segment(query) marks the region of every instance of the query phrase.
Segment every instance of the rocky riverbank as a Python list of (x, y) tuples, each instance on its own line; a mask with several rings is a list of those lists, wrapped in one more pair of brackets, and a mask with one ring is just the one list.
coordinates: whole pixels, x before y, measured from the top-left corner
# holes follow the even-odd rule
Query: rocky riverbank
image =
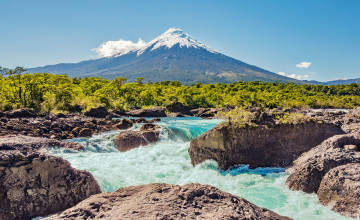
[[(285, 114), (281, 112), (265, 112), (260, 109), (253, 109), (253, 114), (247, 114), (240, 118), (241, 124), (233, 120), (226, 121), (192, 141), (189, 152), (193, 166), (209, 159), (217, 161), (220, 169), (227, 169), (233, 165), (247, 164), (253, 167), (284, 167), (291, 174), (286, 182), (291, 190), (300, 190), (310, 193), (317, 193), (321, 203), (329, 206), (341, 214), (352, 217), (360, 217), (359, 178), (360, 172), (357, 168), (360, 164), (360, 125), (360, 110), (356, 109), (347, 111), (337, 110), (310, 110), (304, 111), (292, 110), (297, 116), (297, 120), (292, 120), (292, 114)], [(244, 118), (248, 119), (244, 124)]]
[(61, 158), (48, 155), (40, 152), (42, 149), (52, 147), (63, 147), (59, 141), (51, 139), (22, 136), (11, 136), (0, 137), (0, 219), (8, 220), (25, 219), (30, 219), (39, 216), (44, 216), (64, 210), (75, 205), (79, 202), (94, 194), (100, 193), (100, 189), (98, 184), (90, 172), (74, 169), (69, 162)]

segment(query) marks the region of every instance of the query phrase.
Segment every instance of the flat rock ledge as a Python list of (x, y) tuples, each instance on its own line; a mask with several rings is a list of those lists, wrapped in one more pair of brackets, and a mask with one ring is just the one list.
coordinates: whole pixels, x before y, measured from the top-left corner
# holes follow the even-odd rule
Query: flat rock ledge
[(290, 218), (279, 215), (267, 209), (258, 207), (244, 199), (230, 194), (208, 185), (194, 184), (190, 184), (182, 186), (166, 184), (155, 183), (146, 185), (125, 187), (111, 193), (103, 193), (92, 196), (73, 207), (59, 214), (48, 217), (47, 220), (65, 219), (69, 220), (82, 219), (250, 219), (254, 220), (261, 219), (284, 220)]

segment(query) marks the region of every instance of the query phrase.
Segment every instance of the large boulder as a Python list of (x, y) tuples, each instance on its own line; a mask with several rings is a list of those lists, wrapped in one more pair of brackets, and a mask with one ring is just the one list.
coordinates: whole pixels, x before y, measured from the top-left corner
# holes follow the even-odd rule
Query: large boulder
[(352, 163), (344, 165), (332, 169), (324, 176), (321, 182), (318, 192), (319, 201), (323, 204), (329, 206), (334, 210), (346, 216), (355, 218), (360, 216), (360, 163)]
[(174, 113), (180, 113), (184, 115), (192, 115), (191, 111), (190, 113), (191, 108), (188, 106), (187, 106), (180, 102), (175, 101), (175, 102), (169, 104), (165, 106), (166, 110), (167, 110)]
[(155, 108), (144, 109), (140, 109), (132, 110), (128, 112), (127, 111), (127, 115), (134, 117), (166, 117), (165, 109), (158, 107), (153, 107)]
[(64, 159), (35, 152), (22, 153), (16, 150), (9, 150), (7, 151), (1, 151), (0, 158), (0, 219), (6, 220), (29, 219), (39, 216), (44, 216), (62, 211), (75, 205), (79, 202), (94, 194), (100, 193), (99, 187), (95, 179), (89, 172), (77, 170), (71, 167), (70, 163)]
[(248, 164), (252, 167), (289, 167), (295, 159), (303, 153), (318, 145), (326, 139), (337, 134), (341, 134), (344, 132), (336, 125), (328, 123), (307, 122), (296, 124), (282, 124), (270, 127), (265, 126), (251, 127), (242, 127), (236, 124), (223, 123), (219, 125), (195, 139), (190, 143), (189, 154), (193, 165), (195, 165), (211, 159), (217, 161), (220, 169), (227, 169), (232, 166), (242, 164)]
[(146, 124), (141, 127), (140, 131), (126, 131), (122, 132), (115, 138), (114, 143), (118, 149), (118, 150), (123, 152), (126, 151), (153, 143), (159, 140), (160, 132), (159, 128), (157, 125), (151, 124)]
[(190, 184), (182, 186), (156, 183), (146, 185), (125, 187), (111, 193), (104, 193), (93, 196), (73, 207), (59, 214), (45, 218), (50, 220), (63, 219), (71, 220), (80, 219), (179, 219), (250, 219), (259, 220), (270, 219), (274, 220), (279, 219), (289, 219), (291, 218), (281, 216), (267, 209), (258, 207), (244, 199), (230, 194), (208, 185), (194, 184)]
[(26, 108), (21, 108), (23, 109), (18, 109), (5, 112), (5, 115), (10, 118), (20, 118), (37, 117), (38, 115), (38, 111), (37, 113), (34, 109)]
[(355, 145), (360, 146), (360, 140), (358, 134), (347, 134), (343, 135), (337, 135), (328, 139), (316, 147), (300, 156), (287, 171), (290, 175), (286, 182), (290, 189), (295, 190), (301, 190), (310, 193), (315, 193), (318, 191), (324, 176), (333, 168), (351, 163), (360, 163), (360, 152), (352, 150), (346, 147), (348, 145)]
[(90, 117), (100, 118), (104, 118), (108, 116), (109, 114), (110, 116), (110, 112), (104, 107), (96, 107), (98, 108), (93, 108), (88, 111), (85, 112), (84, 115)]

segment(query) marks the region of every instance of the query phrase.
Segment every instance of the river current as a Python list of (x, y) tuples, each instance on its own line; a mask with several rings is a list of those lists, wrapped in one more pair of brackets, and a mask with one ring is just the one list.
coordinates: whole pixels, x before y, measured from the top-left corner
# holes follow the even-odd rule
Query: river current
[[(69, 161), (73, 167), (91, 172), (98, 182), (103, 192), (109, 192), (114, 191), (121, 187), (151, 183), (165, 183), (183, 185), (189, 183), (209, 184), (229, 193), (242, 197), (259, 206), (272, 210), (281, 215), (288, 216), (295, 219), (307, 220), (316, 219), (349, 219), (334, 212), (329, 208), (321, 205), (318, 201), (316, 194), (308, 194), (298, 191), (291, 191), (286, 187), (285, 182), (288, 175), (283, 168), (266, 168), (250, 169), (245, 165), (234, 167), (226, 171), (219, 170), (215, 161), (207, 161), (193, 168), (188, 152), (190, 141), (221, 122), (217, 119), (206, 120), (198, 118), (163, 118), (161, 122), (157, 123), (161, 128), (160, 142), (125, 152), (119, 152), (113, 144), (114, 137), (122, 131), (114, 131), (98, 134), (86, 139), (75, 139), (71, 140), (82, 144), (86, 150), (82, 152), (74, 152), (69, 150), (57, 149), (50, 150), (50, 154), (61, 157)], [(131, 129), (138, 130), (142, 124), (137, 124)]]

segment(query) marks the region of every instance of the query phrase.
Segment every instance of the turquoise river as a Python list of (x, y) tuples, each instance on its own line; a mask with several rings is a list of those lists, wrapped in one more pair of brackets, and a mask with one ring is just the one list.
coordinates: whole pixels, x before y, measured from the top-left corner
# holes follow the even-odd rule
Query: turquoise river
[[(267, 208), (283, 215), (302, 220), (323, 219), (348, 219), (319, 204), (316, 194), (308, 194), (298, 191), (290, 191), (284, 183), (288, 175), (283, 168), (266, 168), (250, 169), (245, 165), (234, 167), (226, 171), (218, 170), (216, 161), (207, 161), (193, 168), (188, 152), (190, 141), (220, 123), (222, 121), (216, 119), (206, 120), (198, 118), (163, 118), (161, 122), (157, 123), (161, 128), (161, 137), (159, 142), (125, 152), (118, 152), (113, 143), (114, 137), (122, 131), (112, 131), (99, 134), (87, 139), (74, 139), (70, 141), (79, 142), (85, 146), (85, 152), (72, 152), (68, 150), (52, 149), (50, 153), (68, 160), (74, 168), (90, 171), (98, 182), (103, 192), (114, 191), (121, 187), (159, 182), (182, 185), (189, 183), (199, 183), (212, 185), (222, 190), (244, 198), (259, 206)], [(142, 125), (137, 124), (131, 129), (136, 130)]]

